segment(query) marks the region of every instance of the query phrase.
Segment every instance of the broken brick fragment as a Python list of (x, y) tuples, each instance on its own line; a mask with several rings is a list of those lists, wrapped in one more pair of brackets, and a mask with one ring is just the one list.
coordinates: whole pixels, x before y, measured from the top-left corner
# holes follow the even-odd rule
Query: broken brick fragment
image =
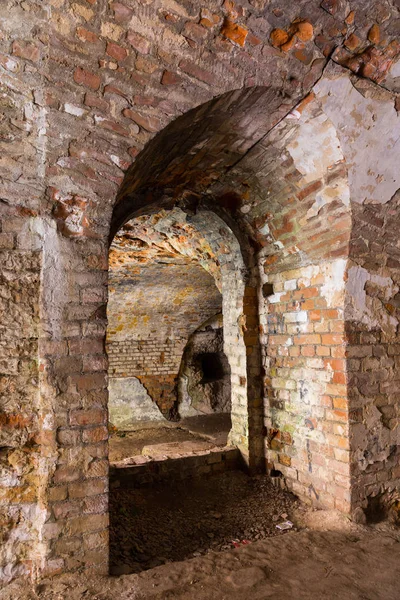
[(242, 47), (245, 45), (246, 38), (248, 34), (248, 30), (244, 27), (235, 23), (228, 18), (225, 20), (221, 30), (221, 34), (228, 39)]

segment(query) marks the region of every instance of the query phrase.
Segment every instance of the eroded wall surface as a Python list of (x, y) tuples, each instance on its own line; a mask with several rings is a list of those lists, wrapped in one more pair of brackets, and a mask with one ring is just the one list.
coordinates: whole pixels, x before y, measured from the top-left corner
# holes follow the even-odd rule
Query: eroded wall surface
[[(109, 358), (109, 378), (138, 378), (161, 412), (167, 418), (176, 418), (177, 384), (179, 368), (183, 352), (189, 337), (200, 324), (220, 311), (222, 304), (221, 295), (216, 286), (213, 278), (201, 267), (186, 260), (178, 255), (150, 260), (146, 265), (146, 258), (142, 250), (140, 262), (129, 261), (128, 268), (110, 268), (110, 293), (108, 307), (107, 351)], [(114, 406), (114, 391), (110, 397), (110, 405)], [(132, 406), (136, 400), (132, 392)]]
[[(177, 204), (193, 217), (202, 202), (226, 222), (238, 238), (243, 259), (239, 278), (237, 256), (225, 266), (244, 294), (226, 290), (233, 317), (225, 335), (231, 356), (234, 442), (247, 447), (258, 466), (263, 458), (277, 470), (286, 471), (287, 482), (315, 502), (332, 503), (343, 510), (368, 505), (368, 495), (398, 489), (397, 390), (397, 238), (390, 224), (396, 217), (398, 115), (399, 69), (399, 6), (394, 0), (268, 2), (263, 0), (241, 2), (146, 0), (113, 2), (6, 0), (0, 17), (1, 127), (1, 265), (2, 339), (1, 420), (3, 437), (1, 455), (1, 580), (7, 580), (17, 575), (81, 570), (107, 572), (107, 435), (107, 363), (105, 348), (109, 226), (114, 233), (131, 217), (170, 209)], [(344, 305), (313, 280), (315, 269), (326, 274), (346, 260)], [(304, 369), (318, 391), (305, 396), (294, 369)], [(289, 314), (283, 322), (284, 332), (269, 331), (268, 315)], [(265, 283), (278, 286), (279, 302), (270, 303), (260, 290)], [(346, 383), (334, 382), (343, 372), (334, 348), (346, 353)], [(331, 331), (331, 324), (342, 320), (321, 312), (343, 315), (346, 333)], [(224, 227), (213, 228), (213, 243), (224, 246)], [(307, 294), (324, 305), (306, 308)], [(323, 337), (340, 335), (340, 343), (323, 343)], [(299, 420), (288, 402), (298, 403)], [(282, 431), (269, 442), (268, 430)], [(325, 463), (317, 465), (316, 456), (321, 450)], [(295, 429), (283, 440), (287, 423)], [(329, 414), (329, 431), (322, 430)]]

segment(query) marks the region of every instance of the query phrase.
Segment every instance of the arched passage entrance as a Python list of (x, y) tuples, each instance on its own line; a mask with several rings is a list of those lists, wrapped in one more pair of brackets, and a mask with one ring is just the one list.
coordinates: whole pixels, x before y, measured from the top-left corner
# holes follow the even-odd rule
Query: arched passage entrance
[[(331, 353), (331, 346), (338, 346), (337, 353), (344, 352), (344, 336), (332, 328), (343, 325), (344, 282), (350, 225), (345, 163), (334, 127), (322, 109), (319, 99), (311, 95), (256, 144), (253, 138), (238, 138), (242, 126), (250, 133), (254, 124), (246, 121), (245, 100), (257, 92), (246, 92), (227, 94), (179, 119), (154, 138), (127, 173), (115, 206), (110, 240), (129, 219), (179, 208), (201, 232), (212, 231), (208, 241), (214, 253), (220, 254), (223, 263), (225, 240), (220, 230), (226, 227), (234, 233), (246, 269), (241, 273), (237, 257), (226, 261), (227, 282), (238, 276), (242, 292), (240, 307), (229, 301), (236, 314), (232, 322), (232, 341), (235, 352), (246, 352), (245, 365), (239, 357), (231, 362), (233, 395), (237, 392), (237, 430), (233, 426), (231, 440), (239, 446), (252, 471), (265, 467), (285, 485), (319, 505), (349, 507), (349, 452), (338, 444), (348, 444), (347, 413), (336, 413), (334, 403), (346, 398), (346, 385), (342, 358)], [(67, 380), (86, 395), (95, 413), (78, 408), (73, 422), (60, 426), (60, 436), (71, 429), (85, 428), (82, 440), (86, 454), (65, 453), (66, 463), (57, 466), (55, 487), (57, 491), (65, 477), (75, 477), (68, 461), (80, 456), (79, 486), (71, 483), (73, 492), (101, 496), (103, 504), (94, 505), (96, 518), (84, 518), (85, 526), (95, 527), (96, 539), (106, 520), (106, 482), (104, 474), (82, 487), (83, 472), (92, 474), (97, 463), (107, 466), (105, 374), (91, 373)], [(92, 306), (86, 293), (82, 297), (82, 306), (98, 323), (105, 317), (104, 304)], [(75, 518), (81, 502), (69, 504), (56, 500), (67, 513), (59, 513), (61, 522), (69, 515)], [(94, 268), (105, 271), (107, 263), (105, 254), (84, 259)], [(346, 423), (340, 435), (331, 437), (325, 429), (327, 419), (331, 429), (340, 418)], [(79, 221), (83, 236), (91, 225), (89, 214), (78, 218), (74, 212), (73, 224)], [(63, 233), (72, 218), (66, 209), (66, 216), (58, 215)], [(224, 128), (232, 126), (235, 114), (238, 119), (234, 140)], [(221, 220), (221, 226), (208, 228), (210, 214)], [(76, 520), (70, 534), (75, 538), (83, 522)], [(334, 485), (330, 486), (331, 470), (337, 474)], [(240, 148), (240, 152), (224, 152), (225, 147)], [(314, 152), (308, 141), (313, 137), (317, 140)], [(94, 366), (99, 363), (85, 359), (85, 364)], [(99, 348), (97, 360), (103, 356), (103, 347)], [(98, 545), (99, 557), (105, 548)]]
[[(124, 231), (136, 240), (138, 235), (147, 240), (153, 239), (153, 248), (167, 248), (201, 266), (212, 275), (222, 298), (222, 305), (213, 307), (205, 306), (203, 314), (199, 297), (196, 314), (189, 318), (188, 324), (175, 324), (175, 330), (181, 331), (175, 343), (175, 364), (171, 366), (168, 375), (163, 363), (166, 347), (161, 353), (156, 366), (161, 372), (146, 374), (146, 368), (141, 365), (135, 374), (149, 393), (153, 390), (155, 402), (166, 418), (174, 418), (178, 399), (178, 375), (184, 348), (191, 334), (208, 318), (222, 311), (223, 335), (223, 350), (229, 364), (230, 377), (232, 429), (229, 436), (230, 443), (240, 448), (244, 459), (249, 464), (257, 460), (250, 455), (249, 436), (249, 408), (247, 402), (247, 355), (244, 335), (248, 330), (244, 297), (248, 275), (237, 239), (226, 223), (211, 210), (200, 210), (194, 214), (189, 214), (179, 207), (168, 211), (164, 210), (149, 217), (140, 216), (137, 220), (131, 219)], [(122, 264), (129, 270), (129, 262), (135, 253), (135, 240), (130, 244), (126, 237), (117, 237), (111, 248), (111, 260), (115, 263)], [(126, 329), (120, 315), (121, 325), (110, 312), (112, 323), (109, 340), (110, 361), (113, 365), (113, 353), (118, 351), (112, 341), (118, 337), (117, 329)], [(157, 336), (163, 335), (162, 345), (167, 343), (171, 324), (163, 331), (162, 320), (168, 321), (168, 307), (164, 307), (165, 315), (161, 316)], [(147, 331), (143, 333), (147, 338), (137, 342), (142, 345), (149, 343), (151, 348), (156, 342)], [(129, 307), (128, 314), (136, 329), (135, 305)], [(168, 384), (169, 388), (159, 392), (158, 385)]]

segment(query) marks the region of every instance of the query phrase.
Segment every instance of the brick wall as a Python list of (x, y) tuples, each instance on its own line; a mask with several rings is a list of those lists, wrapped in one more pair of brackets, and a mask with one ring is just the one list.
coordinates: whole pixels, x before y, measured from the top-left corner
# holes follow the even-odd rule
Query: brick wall
[[(107, 350), (109, 358), (109, 376), (118, 378), (137, 377), (144, 386), (147, 392), (166, 417), (170, 418), (176, 416), (173, 411), (177, 398), (177, 382), (180, 365), (185, 345), (187, 341), (186, 339), (164, 341), (156, 338), (142, 340), (108, 341)], [(112, 408), (114, 401), (114, 397), (110, 394), (109, 404)], [(136, 399), (132, 396), (132, 404), (134, 405)]]
[(346, 364), (349, 374), (351, 429), (351, 464), (353, 481), (352, 496), (357, 518), (364, 520), (363, 511), (367, 514), (375, 499), (376, 509), (384, 515), (391, 504), (398, 496), (400, 485), (400, 435), (399, 431), (400, 355), (399, 325), (400, 319), (400, 252), (398, 246), (398, 224), (400, 216), (400, 200), (398, 192), (384, 206), (378, 205), (369, 206), (367, 211), (357, 207), (354, 212), (360, 226), (352, 234), (352, 261), (350, 265), (347, 286), (346, 330), (349, 341)]
[(269, 469), (279, 470), (284, 476), (286, 483), (295, 493), (312, 500), (314, 504), (349, 512), (350, 505), (349, 438), (347, 410), (346, 345), (343, 315), (345, 260), (268, 275), (268, 281), (273, 287), (274, 294), (265, 299), (265, 314), (263, 318), (264, 337), (265, 397), (265, 413), (267, 430), (266, 453)]
[[(396, 145), (398, 138), (398, 104), (390, 71), (398, 55), (398, 14), (394, 5), (373, 0), (355, 0), (351, 7), (356, 15), (347, 15), (347, 4), (304, 0), (271, 9), (271, 3), (209, 2), (207, 9), (196, 2), (105, 2), (53, 2), (8, 0), (0, 38), (2, 130), (0, 175), (2, 216), (20, 218), (19, 224), (3, 226), (2, 296), (7, 320), (7, 348), (3, 356), (3, 419), (8, 437), (21, 440), (17, 457), (10, 448), (0, 456), (6, 476), (0, 508), (7, 538), (0, 551), (2, 581), (23, 573), (75, 571), (107, 572), (107, 364), (104, 351), (109, 233), (134, 215), (153, 213), (179, 204), (193, 216), (204, 201), (230, 225), (240, 241), (245, 265), (227, 254), (227, 267), (239, 293), (224, 294), (231, 323), (224, 329), (232, 374), (233, 424), (232, 440), (246, 450), (261, 446), (262, 401), (260, 387), (256, 262), (254, 255), (264, 248), (287, 251), (282, 271), (320, 262), (328, 244), (333, 259), (343, 255), (343, 224), (328, 193), (307, 207), (309, 223), (294, 219), (286, 205), (297, 195), (288, 195), (272, 172), (289, 158), (285, 149), (287, 130), (278, 127), (274, 145), (264, 138), (289, 112), (293, 127), (304, 127), (296, 107), (305, 96), (313, 110), (318, 104), (336, 129), (349, 170), (350, 202), (364, 207), (348, 227), (357, 232), (367, 207), (387, 203), (399, 187)], [(319, 179), (313, 165), (330, 155), (306, 126), (299, 144), (291, 146), (294, 178), (300, 173), (311, 184)], [(357, 318), (355, 344), (364, 344), (364, 333), (373, 334), (377, 347), (384, 345), (391, 366), (377, 369), (388, 373), (391, 389), (398, 366), (380, 319), (374, 326)], [(362, 393), (364, 429), (383, 395), (382, 431), (393, 430), (389, 415), (395, 404), (383, 383), (374, 399)], [(385, 471), (385, 460), (374, 459), (380, 470), (359, 478), (362, 489), (367, 489), (369, 476), (376, 487), (380, 477), (395, 484), (394, 452)], [(268, 223), (282, 212), (287, 212), (287, 226), (276, 228), (275, 244), (268, 241)], [(225, 254), (221, 223), (212, 229), (213, 239)], [(362, 268), (374, 255), (373, 241), (367, 243)], [(307, 36), (303, 40), (296, 18), (306, 21)], [(363, 374), (375, 371), (370, 361), (360, 365)], [(276, 28), (288, 42), (281, 47), (277, 43)], [(305, 216), (300, 198), (291, 206)], [(24, 284), (21, 288), (13, 277), (16, 270)], [(374, 277), (392, 277), (374, 268)], [(246, 332), (243, 316), (252, 317)], [(313, 150), (316, 161), (303, 159)], [(370, 288), (367, 298), (380, 300)], [(362, 389), (360, 376), (354, 389)]]
[[(221, 295), (214, 283), (214, 279), (200, 266), (194, 265), (178, 254), (176, 262), (162, 263), (143, 253), (140, 261), (125, 258), (124, 268), (110, 266), (110, 294), (108, 306), (108, 317), (107, 350), (109, 358), (109, 376), (118, 378), (137, 377), (143, 385), (164, 416), (172, 419), (175, 415), (175, 405), (177, 401), (177, 380), (183, 352), (191, 333), (205, 321), (221, 311)], [(110, 405), (119, 400), (110, 395)], [(186, 238), (188, 245), (190, 240)]]
[(155, 375), (163, 376), (169, 374), (176, 374), (179, 367), (186, 340), (176, 339), (163, 342), (155, 338), (153, 339), (136, 340), (132, 339), (113, 341), (110, 340), (107, 345), (107, 351), (109, 359), (109, 373), (110, 377), (125, 377)]

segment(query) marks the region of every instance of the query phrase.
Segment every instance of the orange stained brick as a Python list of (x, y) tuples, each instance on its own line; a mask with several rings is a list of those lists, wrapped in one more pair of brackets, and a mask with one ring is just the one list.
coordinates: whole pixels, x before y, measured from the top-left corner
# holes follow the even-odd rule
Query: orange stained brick
[(282, 464), (287, 466), (291, 466), (291, 459), (288, 455), (284, 454), (278, 454), (278, 461)]
[(336, 397), (334, 398), (333, 399), (333, 407), (336, 409), (342, 409), (347, 410), (348, 408), (348, 399), (345, 397)]
[(321, 318), (321, 310), (310, 310), (308, 316), (311, 321), (319, 321)]
[(331, 447), (335, 448), (339, 448), (343, 449), (348, 450), (350, 445), (348, 437), (344, 436), (340, 436), (332, 434), (327, 434), (326, 437), (327, 441)]
[(293, 346), (289, 348), (289, 355), (293, 357), (298, 357), (300, 354), (300, 348), (297, 346)]
[(331, 351), (329, 347), (323, 346), (317, 346), (316, 351), (317, 356), (330, 356)]
[(338, 371), (345, 371), (346, 369), (346, 360), (342, 359), (329, 358), (324, 360), (324, 365), (327, 369), (329, 367), (333, 369), (331, 370)]
[(325, 412), (326, 419), (331, 421), (342, 422), (344, 423), (348, 421), (348, 416), (349, 416), (347, 411), (338, 409), (332, 409), (334, 410), (327, 409)]
[(325, 390), (326, 394), (334, 396), (346, 397), (347, 391), (347, 386), (342, 384), (328, 383), (326, 386)]
[(339, 311), (336, 309), (324, 309), (321, 311), (321, 315), (325, 318), (328, 319), (332, 319), (334, 320), (340, 318)]
[(305, 334), (303, 335), (299, 335), (294, 337), (294, 344), (297, 345), (316, 345), (321, 343), (321, 336), (318, 334)]
[(344, 336), (339, 334), (323, 334), (322, 337), (322, 344), (325, 345), (336, 345), (343, 344), (345, 340), (344, 341)]
[(302, 355), (307, 357), (311, 357), (315, 356), (315, 350), (314, 346), (302, 346), (301, 349), (301, 353)]
[(319, 296), (320, 292), (319, 288), (315, 287), (310, 287), (299, 290), (293, 292), (292, 297), (295, 299), (305, 299), (314, 298), (318, 296)]
[(329, 322), (329, 328), (331, 333), (344, 333), (345, 331), (345, 325), (344, 321), (338, 320), (334, 321)]
[(346, 354), (346, 348), (343, 346), (337, 346), (331, 348), (331, 356), (335, 358), (344, 358)]
[(332, 380), (333, 383), (338, 384), (346, 384), (347, 382), (347, 376), (345, 372), (334, 372)]

